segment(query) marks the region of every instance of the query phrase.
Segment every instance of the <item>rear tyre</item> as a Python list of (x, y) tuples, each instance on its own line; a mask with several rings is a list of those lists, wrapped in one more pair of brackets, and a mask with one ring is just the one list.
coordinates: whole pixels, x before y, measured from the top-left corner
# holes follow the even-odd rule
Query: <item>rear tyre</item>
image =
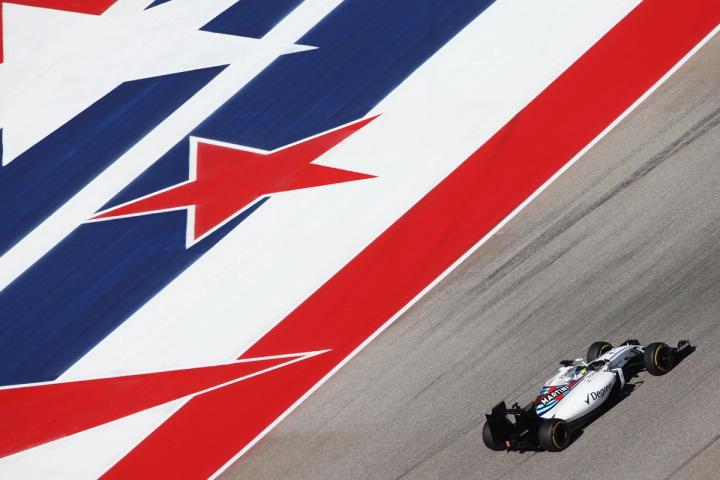
[(491, 430), (488, 422), (485, 422), (482, 433), (483, 440), (486, 447), (492, 450), (499, 451), (504, 450), (504, 445), (503, 441), (499, 439), (494, 436)]
[(562, 419), (541, 420), (538, 432), (538, 439), (540, 447), (546, 451), (553, 452), (562, 451), (569, 445), (570, 435), (568, 424)]
[(661, 342), (649, 344), (645, 349), (643, 357), (643, 365), (648, 372), (652, 375), (657, 376), (663, 375), (669, 372), (674, 366), (674, 356), (673, 349), (666, 344)]
[(595, 342), (589, 347), (586, 356), (588, 364), (593, 361), (599, 357), (613, 348), (613, 347), (609, 342), (603, 341)]

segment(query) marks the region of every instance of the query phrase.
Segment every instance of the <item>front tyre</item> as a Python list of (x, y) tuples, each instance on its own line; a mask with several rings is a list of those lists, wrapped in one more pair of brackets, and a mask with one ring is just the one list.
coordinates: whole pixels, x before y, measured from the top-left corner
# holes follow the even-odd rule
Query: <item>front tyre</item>
[(603, 341), (593, 342), (589, 348), (586, 356), (588, 364), (593, 361), (605, 353), (611, 350), (613, 347), (609, 342)]
[(657, 376), (663, 375), (669, 372), (674, 366), (674, 354), (673, 349), (666, 344), (661, 342), (649, 344), (645, 349), (643, 357), (643, 365), (648, 372), (652, 375)]
[(570, 438), (570, 433), (568, 424), (564, 420), (558, 419), (552, 419), (550, 420), (542, 420), (539, 427), (538, 434), (538, 440), (540, 447), (546, 451), (553, 452), (562, 451), (568, 446)]
[(502, 441), (493, 435), (488, 422), (485, 422), (482, 433), (483, 440), (487, 448), (492, 450), (499, 451), (504, 450), (504, 445)]

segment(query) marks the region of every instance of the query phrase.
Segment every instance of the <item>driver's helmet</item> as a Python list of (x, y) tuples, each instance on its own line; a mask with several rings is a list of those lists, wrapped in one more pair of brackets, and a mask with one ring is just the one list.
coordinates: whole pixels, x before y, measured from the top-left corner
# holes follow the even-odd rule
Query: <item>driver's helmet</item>
[(584, 362), (580, 360), (576, 360), (574, 363), (574, 371), (576, 375), (583, 375), (587, 374), (588, 370), (587, 366)]

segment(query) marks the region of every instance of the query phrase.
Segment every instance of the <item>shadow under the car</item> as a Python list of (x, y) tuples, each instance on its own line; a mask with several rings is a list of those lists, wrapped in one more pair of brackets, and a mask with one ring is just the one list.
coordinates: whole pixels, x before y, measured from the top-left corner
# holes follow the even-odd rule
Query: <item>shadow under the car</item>
[[(636, 367), (631, 367), (626, 370), (625, 386), (612, 398), (597, 410), (591, 414), (591, 418), (582, 421), (578, 427), (571, 429), (571, 437), (567, 449), (583, 434), (584, 429), (588, 427), (610, 410), (629, 397), (640, 386), (646, 381), (644, 380), (639, 380), (639, 374), (645, 369), (640, 365)], [(675, 359), (673, 370), (685, 359), (696, 350), (696, 346), (691, 345), (679, 354)]]

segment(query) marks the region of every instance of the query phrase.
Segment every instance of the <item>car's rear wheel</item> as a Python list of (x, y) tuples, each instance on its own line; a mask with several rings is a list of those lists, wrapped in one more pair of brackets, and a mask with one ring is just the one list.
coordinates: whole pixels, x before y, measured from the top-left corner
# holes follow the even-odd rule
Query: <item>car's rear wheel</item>
[(482, 433), (483, 440), (487, 448), (492, 450), (499, 451), (504, 450), (504, 442), (500, 439), (493, 435), (489, 423), (485, 422)]
[(605, 353), (606, 353), (614, 347), (609, 342), (603, 341), (593, 342), (589, 348), (586, 356), (588, 364), (593, 361)]
[(558, 419), (542, 420), (538, 432), (538, 439), (540, 447), (545, 450), (551, 452), (563, 451), (568, 445), (570, 440), (570, 433), (568, 424), (564, 420)]
[(666, 344), (661, 342), (649, 344), (645, 349), (643, 357), (643, 364), (645, 368), (651, 375), (658, 376), (668, 373), (674, 366), (674, 356), (673, 349)]

